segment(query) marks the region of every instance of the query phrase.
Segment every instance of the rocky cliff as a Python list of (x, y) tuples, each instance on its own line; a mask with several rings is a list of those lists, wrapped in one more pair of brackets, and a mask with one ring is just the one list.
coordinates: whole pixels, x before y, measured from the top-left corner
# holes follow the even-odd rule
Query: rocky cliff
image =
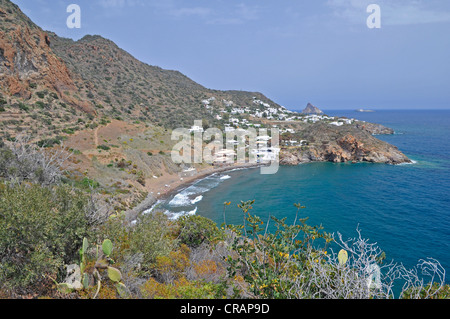
[(17, 6), (9, 1), (1, 0), (0, 13), (1, 18), (0, 29), (0, 82), (3, 93), (8, 96), (20, 98), (26, 101), (32, 99), (34, 92), (44, 88), (55, 93), (60, 99), (71, 106), (87, 112), (92, 111), (87, 102), (73, 97), (74, 93), (78, 91), (74, 82), (74, 77), (69, 71), (64, 61), (53, 52), (48, 34), (31, 22), (28, 17), (23, 14)]
[(391, 130), (380, 125), (372, 125), (365, 129), (361, 129), (359, 124), (336, 127), (323, 123), (318, 123), (302, 128), (297, 135), (307, 143), (300, 147), (283, 147), (280, 156), (280, 165), (296, 165), (303, 163), (317, 161), (342, 162), (367, 162), (393, 164), (407, 163), (411, 162), (398, 148), (373, 136), (374, 132), (382, 131), (391, 132)]

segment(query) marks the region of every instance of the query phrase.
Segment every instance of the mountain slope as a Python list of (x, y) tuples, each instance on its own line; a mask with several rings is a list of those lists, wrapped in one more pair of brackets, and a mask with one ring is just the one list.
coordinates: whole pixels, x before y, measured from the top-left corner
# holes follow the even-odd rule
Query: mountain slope
[[(98, 36), (86, 36), (78, 41), (59, 38), (55, 34), (51, 34), (52, 47), (55, 53), (65, 61), (73, 74), (79, 74), (83, 81), (77, 84), (80, 91), (84, 91), (87, 95), (90, 102), (95, 105), (98, 112), (135, 120), (150, 121), (170, 128), (185, 127), (190, 127), (196, 119), (207, 119), (211, 125), (214, 121), (210, 111), (207, 111), (200, 101), (213, 97), (218, 101), (229, 100), (236, 102), (241, 106), (252, 106), (254, 97), (276, 104), (258, 93), (232, 91), (228, 92), (207, 89), (177, 71), (165, 70), (139, 61), (111, 41)], [(223, 106), (217, 103), (218, 108)]]
[(65, 102), (84, 111), (90, 111), (86, 103), (71, 96), (77, 89), (64, 61), (53, 52), (48, 34), (32, 22), (27, 16), (23, 14), (17, 6), (9, 1), (0, 0), (0, 82), (3, 94), (28, 100), (32, 99), (33, 93), (41, 89), (47, 89), (55, 93)]
[[(86, 36), (78, 41), (62, 38), (51, 32), (45, 32), (31, 21), (17, 6), (8, 0), (0, 0), (0, 82), (1, 86), (0, 97), (4, 96), (5, 104), (13, 106), (8, 115), (13, 118), (23, 114), (26, 124), (33, 122), (33, 117), (41, 124), (44, 120), (38, 114), (30, 118), (29, 114), (40, 109), (51, 111), (52, 115), (47, 121), (58, 122), (54, 115), (65, 118), (65, 122), (73, 124), (80, 123), (94, 125), (104, 118), (132, 121), (147, 121), (171, 129), (179, 127), (190, 127), (196, 119), (204, 119), (206, 126), (218, 125), (210, 109), (206, 109), (201, 101), (214, 97), (216, 102), (211, 105), (217, 109), (224, 107), (224, 101), (232, 100), (241, 107), (253, 106), (253, 96), (272, 105), (278, 105), (259, 93), (235, 91), (220, 91), (207, 89), (179, 72), (162, 69), (139, 61), (111, 41), (98, 36)], [(40, 130), (41, 136), (50, 137), (58, 134), (58, 129)], [(60, 130), (68, 129), (61, 120)], [(22, 129), (30, 128), (34, 125), (23, 125)], [(24, 108), (30, 112), (23, 112)]]

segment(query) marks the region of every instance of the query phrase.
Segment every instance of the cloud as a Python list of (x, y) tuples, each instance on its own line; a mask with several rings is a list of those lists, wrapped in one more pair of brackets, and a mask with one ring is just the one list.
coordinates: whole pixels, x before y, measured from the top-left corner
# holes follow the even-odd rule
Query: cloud
[(450, 22), (450, 9), (448, 4), (439, 3), (432, 1), (425, 2), (421, 0), (410, 1), (402, 0), (393, 1), (381, 0), (329, 0), (325, 3), (331, 10), (333, 16), (337, 18), (343, 19), (352, 24), (360, 23), (364, 23), (369, 14), (366, 11), (367, 6), (372, 3), (380, 5), (383, 25), (410, 25), (435, 23)]

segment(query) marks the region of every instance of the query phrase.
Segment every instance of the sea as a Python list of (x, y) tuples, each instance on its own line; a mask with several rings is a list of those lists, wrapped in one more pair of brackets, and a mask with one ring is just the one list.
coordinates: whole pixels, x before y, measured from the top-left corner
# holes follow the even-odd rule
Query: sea
[(396, 146), (412, 160), (412, 164), (393, 165), (366, 163), (309, 163), (291, 167), (281, 167), (275, 175), (262, 175), (259, 168), (235, 170), (206, 177), (183, 189), (158, 204), (158, 209), (162, 209), (173, 218), (186, 214), (197, 214), (211, 219), (219, 225), (224, 222), (224, 202), (231, 202), (225, 213), (226, 224), (243, 224), (243, 215), (237, 205), (242, 201), (255, 200), (252, 213), (267, 221), (270, 216), (287, 219), (287, 223), (294, 221), (296, 210), (293, 203), (300, 203), (306, 207), (301, 212), (301, 217), (309, 217), (308, 225), (322, 225), (327, 233), (342, 234), (343, 240), (358, 237), (358, 230), (363, 238), (376, 245), (386, 253), (387, 260), (402, 264), (408, 268), (413, 268), (422, 260), (432, 258), (438, 261), (446, 272), (446, 284), (450, 282), (450, 110), (383, 110), (367, 113), (345, 110), (324, 111), (329, 116), (343, 116), (385, 125), (395, 130), (395, 135), (380, 135), (376, 137)]

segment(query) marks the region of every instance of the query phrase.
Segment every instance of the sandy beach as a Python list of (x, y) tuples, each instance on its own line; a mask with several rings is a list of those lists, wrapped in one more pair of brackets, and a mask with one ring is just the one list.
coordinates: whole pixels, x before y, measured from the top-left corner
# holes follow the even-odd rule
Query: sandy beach
[(149, 195), (142, 202), (132, 209), (126, 212), (126, 220), (130, 222), (135, 220), (141, 213), (150, 208), (158, 201), (169, 197), (194, 183), (199, 180), (211, 175), (239, 169), (247, 169), (260, 167), (265, 165), (258, 163), (248, 163), (244, 164), (235, 164), (223, 166), (210, 167), (196, 171), (190, 176), (180, 177), (180, 174), (168, 175), (164, 175), (154, 180), (148, 188), (149, 190)]

